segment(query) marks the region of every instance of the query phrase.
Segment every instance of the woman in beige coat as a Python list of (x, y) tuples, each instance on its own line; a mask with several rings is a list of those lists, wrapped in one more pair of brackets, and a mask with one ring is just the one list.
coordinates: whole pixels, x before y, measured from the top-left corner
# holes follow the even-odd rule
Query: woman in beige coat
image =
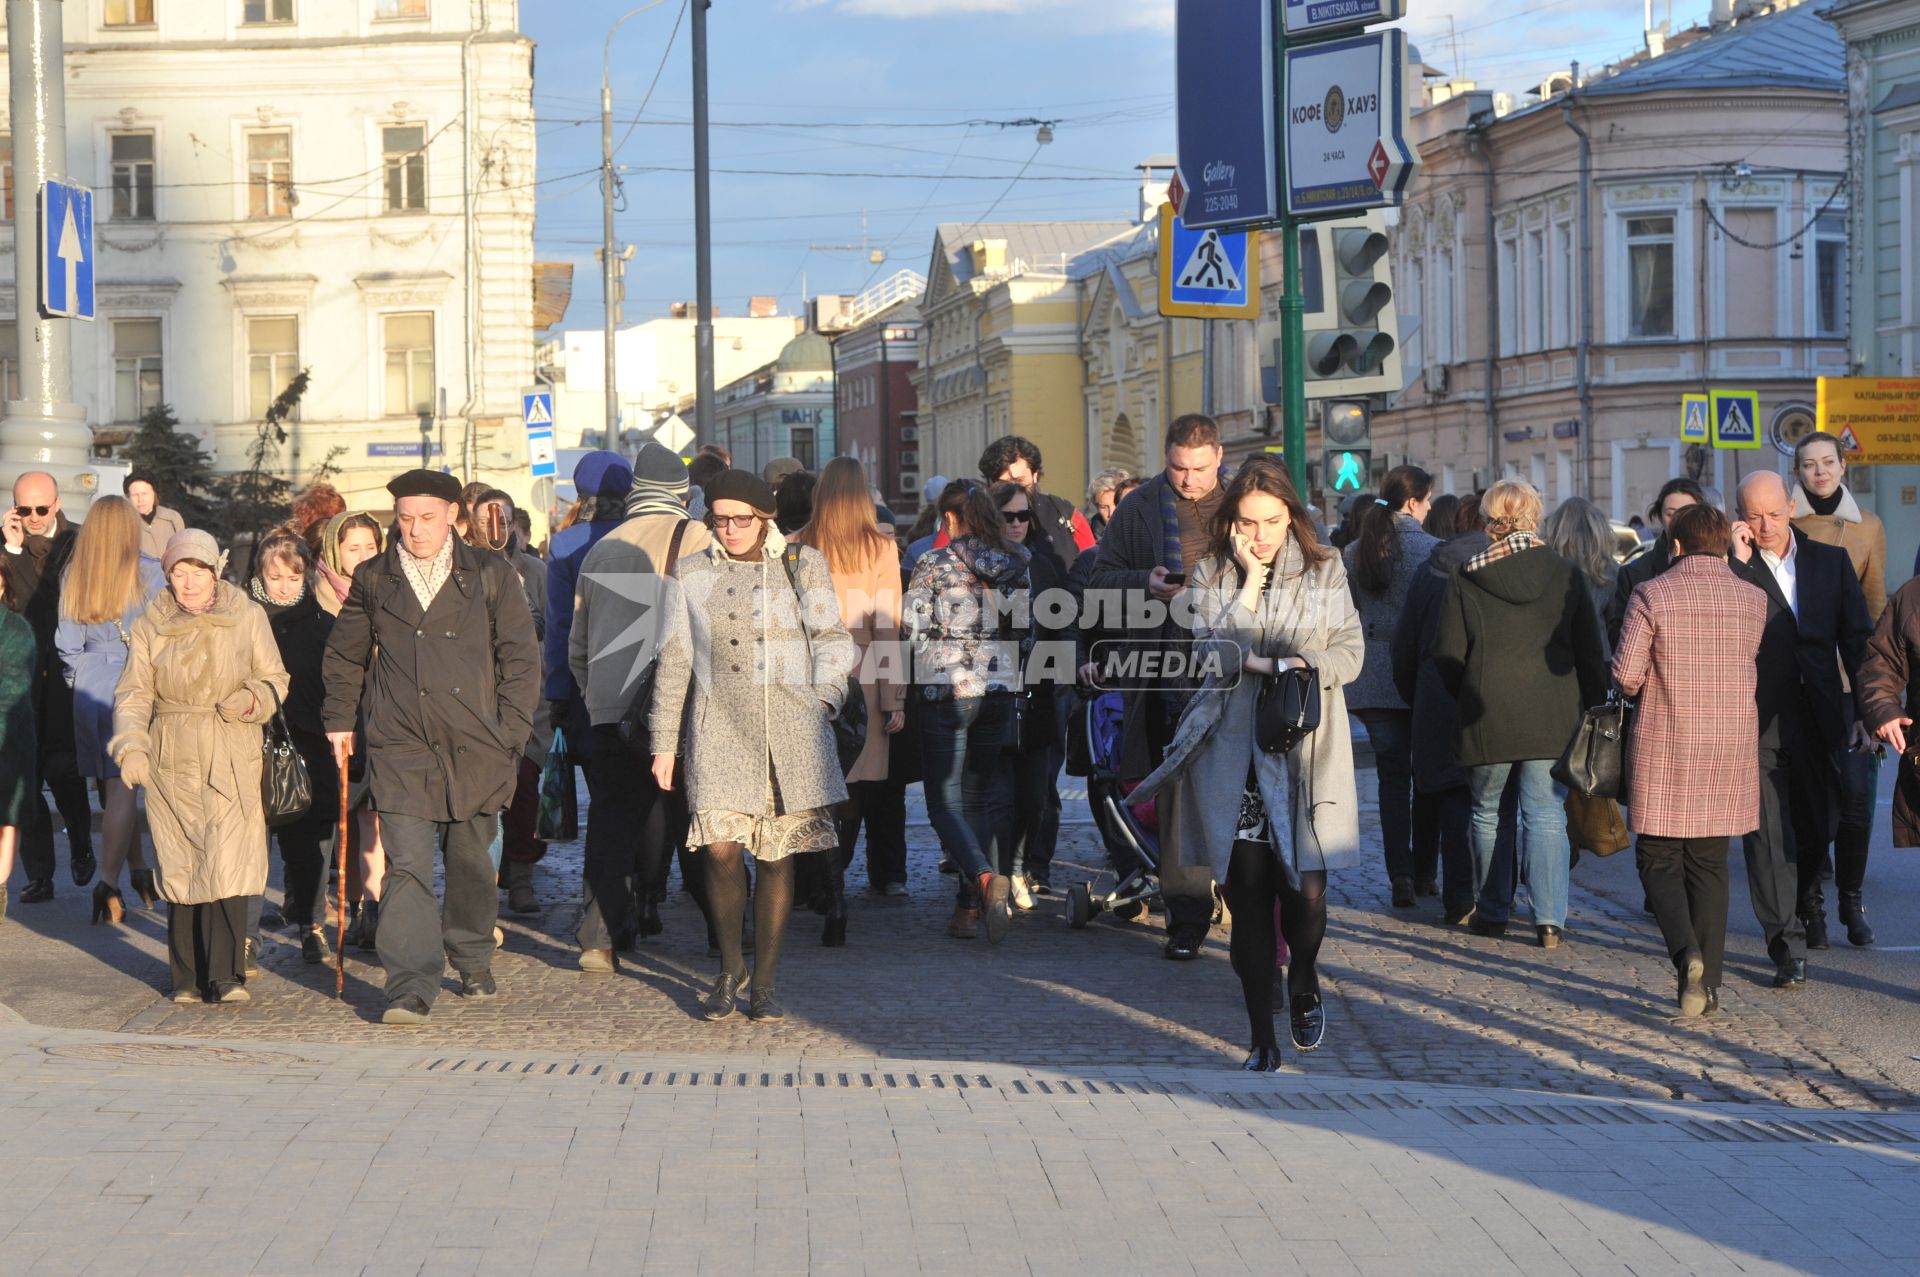
[(239, 589), (219, 579), (225, 558), (208, 532), (189, 530), (171, 537), (162, 562), (167, 585), (132, 627), (128, 662), (115, 694), (114, 735), (108, 748), (127, 785), (147, 787), (146, 805), (157, 862), (159, 894), (170, 904), (168, 927), (174, 1002), (246, 1002), (244, 944), (248, 898), (264, 892), (267, 876), (267, 831), (262, 804), (262, 727), (287, 694), (289, 683), (265, 612)]

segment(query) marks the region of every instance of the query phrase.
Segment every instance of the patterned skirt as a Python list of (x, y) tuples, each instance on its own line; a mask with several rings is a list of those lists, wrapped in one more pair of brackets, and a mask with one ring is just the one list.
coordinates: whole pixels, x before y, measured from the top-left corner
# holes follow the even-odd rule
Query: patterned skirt
[(1268, 845), (1272, 841), (1267, 811), (1259, 789), (1254, 768), (1250, 767), (1247, 779), (1240, 802), (1240, 807), (1235, 828), (1235, 841)]
[(828, 850), (838, 847), (839, 835), (833, 810), (826, 807), (783, 812), (778, 785), (770, 770), (766, 809), (759, 816), (722, 809), (699, 809), (692, 813), (687, 845), (695, 851), (718, 843), (738, 843), (758, 861), (777, 861), (796, 854)]

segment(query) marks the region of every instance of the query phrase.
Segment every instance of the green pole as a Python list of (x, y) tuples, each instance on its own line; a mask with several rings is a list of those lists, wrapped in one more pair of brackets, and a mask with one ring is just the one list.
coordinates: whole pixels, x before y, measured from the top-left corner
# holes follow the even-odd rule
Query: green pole
[(1304, 376), (1304, 301), (1297, 225), (1284, 209), (1287, 191), (1285, 51), (1287, 47), (1282, 0), (1275, 0), (1273, 8), (1275, 107), (1278, 185), (1281, 205), (1278, 227), (1283, 238), (1283, 283), (1280, 310), (1282, 324), (1281, 383), (1284, 458), (1292, 480), (1303, 501), (1308, 499), (1306, 443), (1306, 406)]

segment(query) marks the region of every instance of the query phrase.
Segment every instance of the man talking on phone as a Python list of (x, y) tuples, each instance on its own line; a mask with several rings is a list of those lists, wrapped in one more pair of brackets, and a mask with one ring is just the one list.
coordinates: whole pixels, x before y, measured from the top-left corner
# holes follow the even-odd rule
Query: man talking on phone
[[(1165, 470), (1135, 489), (1119, 504), (1100, 543), (1087, 594), (1088, 606), (1111, 607), (1116, 601), (1126, 607), (1130, 646), (1190, 644), (1193, 639), (1167, 608), (1185, 589), (1186, 572), (1203, 557), (1212, 522), (1224, 498), (1221, 435), (1214, 419), (1190, 413), (1173, 420), (1165, 435)], [(1144, 685), (1137, 679), (1126, 689), (1120, 768), (1123, 779), (1140, 779), (1154, 770), (1172, 739), (1188, 687)], [(1198, 957), (1211, 921), (1214, 887), (1209, 866), (1172, 863), (1164, 854), (1159, 875), (1167, 920), (1166, 958), (1185, 961)], [(1160, 624), (1132, 625), (1133, 614), (1149, 599), (1170, 613)]]

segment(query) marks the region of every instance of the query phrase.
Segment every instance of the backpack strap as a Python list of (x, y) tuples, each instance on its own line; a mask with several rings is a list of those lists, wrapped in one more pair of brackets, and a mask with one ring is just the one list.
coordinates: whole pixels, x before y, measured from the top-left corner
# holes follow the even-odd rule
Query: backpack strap
[(677, 524), (671, 536), (663, 575), (671, 577), (676, 567), (686, 529), (692, 519), (681, 519)]

